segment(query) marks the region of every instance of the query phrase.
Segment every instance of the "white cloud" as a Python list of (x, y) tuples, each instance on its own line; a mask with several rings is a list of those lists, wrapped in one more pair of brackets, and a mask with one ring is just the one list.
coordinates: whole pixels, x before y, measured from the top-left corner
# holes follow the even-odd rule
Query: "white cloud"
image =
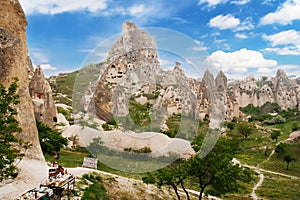
[(214, 42), (217, 46), (219, 48), (229, 50), (231, 48), (229, 44), (225, 42), (227, 41), (225, 39), (221, 39), (219, 40), (214, 40)]
[(206, 51), (207, 49), (207, 48), (204, 43), (198, 40), (194, 40), (194, 42), (198, 45), (200, 46), (196, 46), (192, 47), (192, 50), (195, 51)]
[(240, 20), (237, 18), (236, 18), (230, 14), (226, 14), (228, 15), (219, 15), (209, 20), (209, 26), (218, 28), (222, 30), (228, 29), (232, 29), (237, 28), (240, 23)]
[(30, 54), (31, 57), (35, 63), (45, 63), (49, 62), (48, 56), (44, 53), (42, 49), (34, 48), (35, 49), (31, 49)]
[(54, 71), (58, 69), (54, 67), (49, 64), (41, 64), (40, 67), (44, 70), (53, 70)]
[(265, 35), (265, 34), (261, 37), (264, 37), (262, 38), (270, 42), (273, 48), (268, 48), (264, 49), (265, 51), (270, 52), (274, 52), (278, 54), (279, 55), (300, 55), (300, 32), (298, 32), (295, 30), (286, 30), (288, 31), (284, 31), (271, 35)]
[(68, 0), (20, 0), (20, 2), (22, 6), (26, 13), (27, 14), (41, 13), (42, 14), (56, 14), (64, 12), (84, 11), (88, 11), (93, 13), (106, 8), (107, 7), (106, 0), (86, 0), (84, 1), (80, 0), (81, 1)]
[(223, 4), (227, 2), (229, 0), (199, 0), (199, 4), (198, 2), (199, 5), (207, 4), (208, 7), (214, 7), (220, 4)]
[(295, 56), (300, 55), (300, 49), (296, 49), (291, 47), (285, 47), (281, 48), (265, 48), (264, 51), (269, 52), (274, 52), (279, 55), (293, 55)]
[(243, 48), (238, 51), (226, 53), (227, 52), (219, 51), (213, 52), (207, 59), (207, 63), (211, 66), (215, 67), (219, 70), (223, 70), (224, 72), (237, 73), (243, 73), (248, 71), (248, 68), (268, 68), (272, 67), (277, 66), (277, 61), (268, 59), (265, 59), (262, 53), (260, 52)]
[(291, 44), (295, 45), (300, 45), (300, 32), (298, 32), (295, 30), (286, 30), (288, 31), (284, 31), (271, 35), (262, 35), (263, 39), (270, 41), (272, 46), (284, 45)]
[(170, 70), (174, 68), (175, 64), (174, 60), (173, 60), (166, 58), (159, 58), (160, 66), (165, 70)]
[(191, 48), (193, 49), (191, 50), (196, 51), (206, 51), (208, 48), (204, 46), (195, 46)]
[(261, 18), (260, 23), (263, 25), (270, 24), (274, 24), (276, 23), (284, 25), (290, 24), (295, 20), (300, 20), (300, 0), (287, 0), (282, 6), (278, 7), (278, 9), (274, 12), (269, 13), (263, 17)]
[(247, 35), (245, 34), (240, 33), (236, 33), (235, 36), (237, 38), (242, 39), (246, 39), (247, 37)]
[(146, 12), (146, 8), (144, 4), (138, 4), (131, 6), (128, 10), (130, 15), (133, 16), (137, 16), (137, 17), (142, 15), (142, 14)]
[(229, 2), (232, 4), (241, 5), (243, 5), (248, 3), (252, 0), (236, 0), (234, 1)]
[(237, 28), (236, 30), (239, 31), (248, 30), (252, 30), (254, 28), (253, 21), (252, 17), (249, 17), (245, 18)]
[(269, 68), (262, 67), (258, 69), (257, 72), (258, 73), (261, 75), (269, 75), (273, 73), (275, 71), (273, 69)]

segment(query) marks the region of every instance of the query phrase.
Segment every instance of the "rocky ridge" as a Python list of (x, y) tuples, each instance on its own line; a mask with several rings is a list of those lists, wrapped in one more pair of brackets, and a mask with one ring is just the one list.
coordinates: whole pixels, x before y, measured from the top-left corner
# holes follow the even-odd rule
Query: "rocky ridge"
[(20, 103), (17, 107), (18, 114), (17, 118), (23, 131), (16, 136), (27, 142), (29, 142), (33, 145), (26, 151), (25, 157), (32, 159), (44, 160), (44, 158), (40, 148), (34, 114), (34, 111), (28, 88), (29, 82), (29, 76), (32, 75), (32, 65), (30, 60), (28, 57), (28, 50), (26, 40), (26, 31), (27, 21), (24, 13), (18, 1), (14, 0), (0, 1), (0, 83), (7, 87), (12, 83), (14, 77), (20, 79), (18, 83), (19, 87), (17, 92), (20, 96)]
[(172, 114), (179, 114), (196, 119), (201, 119), (206, 116), (217, 121), (231, 120), (235, 117), (241, 117), (239, 107), (244, 107), (250, 104), (257, 106), (263, 106), (266, 102), (277, 103), (282, 109), (295, 108), (299, 107), (299, 86), (296, 81), (290, 80), (283, 70), (278, 71), (276, 77), (269, 80), (257, 80), (252, 76), (248, 77), (244, 80), (230, 82), (222, 71), (215, 77), (207, 70), (201, 80), (187, 77), (179, 62), (175, 62), (174, 69), (166, 71), (161, 69), (157, 56), (157, 51), (154, 39), (147, 33), (139, 28), (131, 22), (125, 22), (123, 26), (123, 33), (110, 50), (104, 64), (100, 65), (104, 72), (99, 77), (98, 81), (94, 90), (91, 90), (91, 82), (85, 93), (84, 99), (85, 105), (90, 113), (94, 113), (97, 117), (108, 122), (113, 116), (122, 117), (128, 115), (129, 111), (128, 104), (129, 100), (133, 100), (141, 104), (149, 103), (155, 111), (161, 115), (155, 117), (162, 117), (161, 124)]
[(281, 109), (286, 110), (289, 108), (296, 108), (300, 109), (300, 94), (299, 96), (300, 89), (300, 85), (294, 80), (289, 79), (289, 78), (284, 71), (279, 69), (277, 72), (276, 76), (267, 80), (257, 80), (252, 76), (247, 77), (245, 80), (233, 82), (230, 87), (231, 92), (233, 92), (233, 100), (237, 102), (240, 107), (244, 107), (249, 104), (253, 104), (255, 106), (261, 106), (268, 102), (273, 103), (277, 103)]

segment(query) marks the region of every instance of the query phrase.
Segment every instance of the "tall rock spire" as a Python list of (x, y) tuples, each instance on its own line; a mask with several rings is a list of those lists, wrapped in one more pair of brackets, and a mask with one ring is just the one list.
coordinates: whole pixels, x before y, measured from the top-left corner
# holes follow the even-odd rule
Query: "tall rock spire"
[(37, 66), (29, 86), (30, 93), (34, 107), (34, 112), (36, 119), (40, 120), (41, 121), (51, 127), (54, 127), (55, 122), (57, 122), (56, 109), (53, 99), (52, 94), (52, 90), (50, 86), (50, 85), (46, 79), (40, 66)]
[(17, 107), (18, 114), (17, 118), (23, 131), (16, 136), (27, 142), (29, 142), (33, 145), (26, 151), (25, 157), (33, 159), (44, 160), (44, 158), (40, 146), (38, 138), (38, 134), (36, 126), (33, 107), (28, 88), (29, 81), (28, 74), (28, 50), (26, 40), (26, 31), (27, 21), (25, 15), (19, 2), (15, 0), (2, 0), (0, 3), (0, 82), (7, 87), (12, 83), (14, 76), (19, 79), (18, 86), (19, 84), (18, 93), (20, 96), (20, 103)]

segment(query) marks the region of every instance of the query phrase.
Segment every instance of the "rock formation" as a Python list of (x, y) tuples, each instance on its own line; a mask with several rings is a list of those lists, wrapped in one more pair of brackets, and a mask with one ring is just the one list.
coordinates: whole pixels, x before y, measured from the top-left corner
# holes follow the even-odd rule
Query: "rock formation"
[(244, 80), (231, 82), (229, 84), (227, 78), (222, 71), (215, 77), (207, 70), (202, 79), (195, 79), (187, 77), (179, 62), (175, 62), (174, 70), (165, 71), (161, 69), (159, 64), (155, 41), (149, 34), (139, 28), (131, 22), (125, 22), (123, 26), (123, 33), (110, 50), (106, 59), (101, 66), (103, 69), (96, 84), (96, 89), (91, 90), (91, 82), (85, 93), (84, 97), (81, 100), (82, 107), (86, 108), (89, 103), (88, 111), (93, 113), (99, 118), (106, 121), (110, 120), (114, 116), (123, 117), (129, 114), (128, 101), (133, 100), (141, 104), (150, 104), (153, 112), (159, 113), (163, 123), (171, 114), (178, 114), (195, 119), (203, 119), (206, 115), (217, 122), (221, 122), (225, 120), (231, 120), (235, 117), (240, 117), (241, 115), (239, 108), (252, 104), (255, 106), (262, 106), (267, 102), (276, 103), (283, 109), (299, 107), (300, 94), (299, 93), (300, 88), (297, 83), (290, 80), (283, 71), (279, 70), (275, 78), (269, 81), (263, 80), (257, 80), (251, 75)]
[(32, 100), (34, 107), (34, 111), (35, 117), (36, 119), (41, 121), (51, 127), (54, 127), (55, 122), (57, 122), (57, 117), (56, 108), (53, 100), (51, 87), (44, 75), (42, 70), (40, 66), (37, 66), (35, 70), (34, 74), (29, 85), (29, 90)]
[(249, 104), (253, 104), (255, 106), (261, 106), (268, 102), (273, 103), (277, 103), (280, 107), (280, 108), (285, 110), (289, 108), (299, 108), (300, 100), (299, 96), (300, 86), (294, 81), (290, 80), (286, 74), (283, 70), (278, 70), (276, 76), (269, 81), (257, 80), (252, 76), (248, 77), (242, 81), (235, 81), (233, 84), (233, 94), (234, 92), (233, 98), (237, 103), (240, 107), (244, 107)]
[(19, 79), (18, 86), (19, 84), (18, 93), (20, 96), (20, 103), (17, 107), (18, 114), (17, 118), (23, 131), (16, 136), (27, 142), (29, 142), (33, 145), (26, 151), (26, 158), (44, 160), (43, 154), (42, 154), (38, 138), (38, 134), (36, 126), (33, 107), (28, 88), (29, 80), (28, 74), (30, 67), (28, 56), (28, 51), (26, 41), (26, 31), (27, 21), (24, 13), (18, 1), (14, 0), (2, 0), (0, 3), (0, 83), (7, 87), (12, 83), (14, 76)]
[[(119, 116), (123, 116), (129, 113), (126, 101), (127, 97), (125, 94), (129, 95), (136, 92), (141, 88), (145, 93), (150, 93), (156, 89), (155, 78), (156, 73), (159, 69), (159, 64), (156, 46), (154, 39), (150, 37), (148, 33), (140, 29), (131, 22), (125, 22), (123, 25), (123, 33), (110, 50), (106, 60), (107, 65), (103, 66), (105, 70), (101, 76), (96, 88), (89, 110), (90, 112), (94, 112), (99, 118), (107, 121), (111, 119), (113, 114)], [(122, 92), (119, 90), (122, 86)]]

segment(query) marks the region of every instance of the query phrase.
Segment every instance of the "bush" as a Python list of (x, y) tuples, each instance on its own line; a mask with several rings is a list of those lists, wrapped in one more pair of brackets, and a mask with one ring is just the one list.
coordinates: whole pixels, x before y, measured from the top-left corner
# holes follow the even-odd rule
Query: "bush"
[(39, 139), (43, 153), (46, 154), (52, 155), (54, 152), (58, 152), (62, 148), (68, 144), (68, 140), (62, 136), (61, 137), (61, 133), (51, 128), (47, 125), (39, 121), (36, 121), (38, 132)]
[(269, 125), (273, 125), (283, 123), (287, 122), (286, 121), (286, 119), (279, 115), (276, 116), (269, 120), (266, 120), (264, 123)]
[(122, 149), (125, 150), (123, 151), (138, 153), (151, 153), (152, 151), (150, 147), (144, 146), (146, 147), (144, 147), (140, 149), (134, 149), (131, 147)]

